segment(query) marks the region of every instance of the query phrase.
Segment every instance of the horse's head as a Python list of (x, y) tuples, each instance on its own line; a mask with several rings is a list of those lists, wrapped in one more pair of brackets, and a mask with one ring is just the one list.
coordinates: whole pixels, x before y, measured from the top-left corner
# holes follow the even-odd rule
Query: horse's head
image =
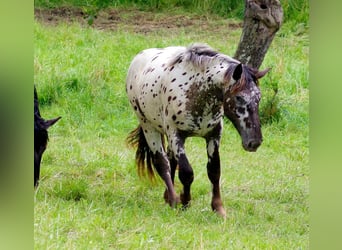
[(55, 119), (45, 120), (40, 117), (38, 113), (35, 113), (34, 116), (34, 159), (35, 165), (40, 165), (41, 158), (46, 148), (48, 140), (48, 131), (47, 133), (48, 128), (57, 122), (61, 117), (53, 118)]
[(234, 65), (228, 68), (225, 78), (229, 84), (225, 92), (224, 103), (224, 114), (230, 119), (241, 136), (243, 148), (248, 151), (256, 151), (262, 142), (262, 135), (258, 110), (261, 96), (260, 90), (258, 86), (258, 80), (266, 74), (269, 70), (259, 71), (242, 64), (238, 64), (237, 66)]

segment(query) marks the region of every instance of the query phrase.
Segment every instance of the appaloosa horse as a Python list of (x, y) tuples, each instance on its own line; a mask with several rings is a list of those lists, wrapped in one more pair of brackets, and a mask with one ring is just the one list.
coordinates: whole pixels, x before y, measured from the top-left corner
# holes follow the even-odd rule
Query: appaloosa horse
[[(207, 169), (208, 176), (213, 186), (212, 209), (222, 216), (226, 215), (221, 199), (219, 182), (220, 176), (220, 168), (219, 147), (223, 122), (223, 115), (227, 116), (232, 122), (241, 136), (243, 148), (248, 151), (256, 151), (262, 141), (262, 136), (258, 112), (258, 108), (261, 95), (258, 86), (258, 79), (264, 76), (269, 70), (260, 71), (251, 68), (230, 57), (215, 51), (207, 45), (197, 44), (187, 47), (169, 47), (161, 49), (153, 48), (142, 51), (133, 60), (129, 68), (126, 83), (126, 89), (129, 100), (139, 120), (140, 125), (130, 133), (127, 140), (130, 145), (137, 146), (136, 159), (139, 174), (143, 175), (146, 169), (148, 174), (153, 179), (154, 168), (166, 184), (164, 195), (165, 199), (173, 208), (179, 200), (174, 189), (174, 178), (177, 165), (179, 172), (179, 178), (184, 187), (180, 199), (184, 207), (188, 206), (191, 199), (190, 188), (194, 178), (193, 170), (188, 161), (184, 148), (185, 138), (192, 136), (203, 137), (206, 141), (207, 154), (208, 158)], [(168, 145), (166, 153), (164, 145), (164, 135), (167, 139)]]
[(38, 96), (37, 95), (36, 89), (34, 86), (34, 187), (37, 187), (38, 185), (40, 174), (40, 169), (41, 159), (44, 152), (46, 148), (48, 140), (48, 133), (47, 129), (58, 121), (61, 117), (49, 120), (44, 120), (41, 116), (39, 110)]

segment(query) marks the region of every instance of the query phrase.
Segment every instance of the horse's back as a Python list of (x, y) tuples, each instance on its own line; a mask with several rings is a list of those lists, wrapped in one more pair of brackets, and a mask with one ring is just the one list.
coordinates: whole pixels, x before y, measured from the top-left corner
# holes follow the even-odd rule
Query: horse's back
[(177, 46), (171, 46), (173, 47), (159, 48), (153, 48), (145, 49), (135, 56), (131, 63), (128, 71), (127, 82), (138, 84), (136, 79), (143, 76), (143, 71), (150, 67), (160, 68), (163, 65), (167, 65), (170, 59), (172, 59), (176, 54), (180, 53), (186, 49), (185, 47)]

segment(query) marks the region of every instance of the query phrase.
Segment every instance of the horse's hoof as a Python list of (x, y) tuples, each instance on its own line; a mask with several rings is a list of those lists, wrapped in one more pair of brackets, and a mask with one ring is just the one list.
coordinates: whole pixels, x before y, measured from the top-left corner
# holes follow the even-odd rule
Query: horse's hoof
[(169, 204), (172, 209), (175, 209), (177, 205), (177, 203), (175, 201), (171, 202), (173, 201), (169, 201)]
[(190, 194), (186, 195), (183, 194), (185, 193), (181, 193), (180, 196), (180, 201), (183, 205), (184, 206), (189, 206), (190, 200), (191, 202), (191, 198)]
[(183, 211), (187, 210), (190, 206), (190, 202), (186, 203), (188, 204), (183, 204), (181, 208), (182, 212)]
[(219, 208), (215, 210), (216, 214), (225, 219), (226, 219), (226, 213), (224, 208), (223, 207), (219, 207)]
[(176, 204), (180, 204), (181, 202), (180, 198), (177, 194), (176, 199)]
[(177, 194), (174, 201), (171, 201), (168, 196), (168, 192), (164, 192), (164, 196), (163, 196), (165, 203), (167, 203), (172, 207), (177, 207), (175, 206), (181, 203), (180, 197)]

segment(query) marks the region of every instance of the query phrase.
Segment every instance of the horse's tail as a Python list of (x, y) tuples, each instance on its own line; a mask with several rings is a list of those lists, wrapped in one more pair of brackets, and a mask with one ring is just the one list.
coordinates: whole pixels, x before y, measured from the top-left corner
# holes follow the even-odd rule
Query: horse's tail
[(147, 143), (142, 127), (139, 125), (137, 128), (130, 132), (126, 140), (128, 145), (133, 147), (137, 147), (136, 155), (135, 157), (137, 168), (138, 175), (141, 177), (146, 175), (146, 171), (148, 176), (151, 181), (154, 181), (155, 177), (152, 163), (152, 159), (153, 155)]

